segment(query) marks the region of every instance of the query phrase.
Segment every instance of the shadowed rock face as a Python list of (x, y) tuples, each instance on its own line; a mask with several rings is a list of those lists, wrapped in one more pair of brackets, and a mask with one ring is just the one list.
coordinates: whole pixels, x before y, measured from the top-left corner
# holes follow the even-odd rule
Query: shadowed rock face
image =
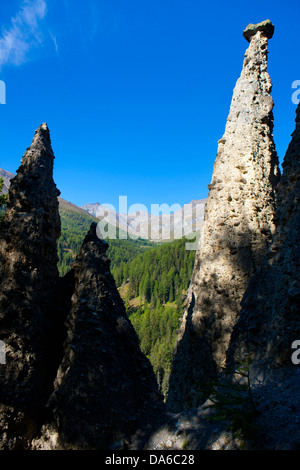
[(53, 411), (53, 419), (44, 432), (45, 443), (38, 443), (44, 447), (55, 441), (54, 449), (105, 449), (121, 440), (128, 443), (132, 441), (132, 436), (139, 429), (141, 433), (146, 423), (151, 422), (161, 415), (162, 401), (157, 389), (157, 383), (150, 363), (140, 350), (137, 336), (126, 314), (125, 308), (110, 272), (110, 262), (105, 253), (109, 245), (97, 237), (96, 224), (93, 223), (84, 241), (80, 252), (72, 267), (75, 283), (70, 314), (67, 319), (67, 338), (65, 343), (64, 356), (55, 381), (55, 390), (48, 405)]
[(233, 332), (228, 355), (228, 363), (241, 358), (244, 353), (251, 354), (252, 358), (257, 366), (276, 366), (291, 365), (292, 343), (300, 338), (300, 328), (299, 324), (300, 306), (300, 243), (299, 239), (300, 225), (300, 211), (299, 207), (300, 191), (300, 105), (298, 105), (296, 117), (296, 128), (292, 135), (292, 139), (283, 161), (283, 172), (281, 180), (278, 186), (277, 201), (277, 228), (271, 245), (258, 270), (251, 280), (243, 300), (241, 316)]
[(55, 293), (58, 279), (56, 242), (60, 234), (60, 222), (57, 197), (59, 193), (52, 178), (54, 157), (47, 125), (44, 124), (37, 129), (32, 144), (26, 151), (21, 161), (21, 165), (16, 176), (12, 179), (4, 222), (1, 228), (0, 247), (0, 339), (6, 344), (6, 366), (0, 366), (0, 426), (5, 432), (0, 446), (17, 447), (23, 440), (23, 446), (35, 431), (36, 421), (55, 373), (52, 350), (54, 329)]
[(27, 149), (16, 175), (11, 181), (8, 203), (0, 239), (0, 338), (6, 346), (6, 364), (0, 365), (0, 416), (1, 438), (0, 449), (104, 449), (120, 440), (136, 448), (143, 444), (151, 427), (162, 418), (163, 404), (151, 365), (140, 349), (137, 336), (129, 320), (109, 268), (110, 262), (105, 254), (108, 244), (97, 237), (96, 224), (92, 224), (71, 272), (61, 279), (58, 275), (57, 239), (60, 235), (60, 219), (58, 209), (58, 191), (53, 181), (53, 156), (48, 126), (44, 123), (36, 132), (31, 146)]
[(236, 84), (224, 135), (219, 142), (205, 215), (201, 246), (197, 252), (193, 275), (188, 295), (188, 307), (185, 313), (179, 338), (170, 381), (168, 401), (169, 408), (174, 411), (195, 406), (201, 402), (202, 384), (214, 377), (218, 370), (225, 365), (226, 355), (232, 329), (240, 314), (240, 303), (251, 276), (259, 266), (261, 258), (274, 231), (274, 189), (279, 179), (278, 160), (273, 139), (273, 101), (270, 94), (272, 86), (267, 70), (268, 37), (259, 27), (253, 36), (245, 56), (242, 73)]

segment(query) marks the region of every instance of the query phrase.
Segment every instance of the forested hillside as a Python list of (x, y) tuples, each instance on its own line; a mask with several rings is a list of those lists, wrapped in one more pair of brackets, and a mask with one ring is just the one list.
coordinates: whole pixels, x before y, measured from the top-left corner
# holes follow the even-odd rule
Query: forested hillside
[[(70, 270), (70, 264), (75, 258), (78, 253), (85, 236), (89, 229), (92, 222), (97, 222), (98, 220), (86, 212), (70, 204), (68, 205), (64, 202), (60, 202), (61, 232), (61, 236), (58, 242), (58, 253), (59, 261), (58, 266), (60, 275), (63, 276)], [(146, 240), (134, 240), (129, 238), (124, 240), (119, 239), (113, 240), (109, 240), (109, 246), (107, 254), (111, 261), (111, 271), (115, 277), (115, 270), (119, 271), (124, 268), (122, 263), (126, 263), (131, 260), (139, 254), (156, 245)]]
[(123, 284), (120, 291), (125, 303), (129, 317), (139, 337), (142, 351), (148, 356), (154, 368), (160, 389), (164, 395), (167, 391), (172, 362), (173, 352), (181, 317), (183, 312), (183, 304), (192, 273), (194, 262), (195, 252), (186, 250), (185, 246), (187, 239), (183, 239), (157, 247), (137, 256), (132, 261), (125, 264), (123, 268)]
[(4, 183), (4, 181), (2, 177), (0, 177), (0, 225), (2, 221), (4, 216), (4, 212), (6, 201), (7, 196), (4, 194), (2, 194), (2, 190)]
[[(142, 351), (147, 355), (153, 366), (161, 391), (166, 394), (171, 367), (173, 351), (181, 316), (183, 311), (183, 301), (189, 284), (194, 262), (195, 251), (185, 251), (186, 238), (159, 246), (155, 243), (140, 239), (134, 240), (129, 238), (125, 240), (109, 240), (108, 256), (111, 260), (111, 270), (126, 306), (129, 317), (139, 337)], [(61, 277), (70, 270), (70, 264), (78, 253), (83, 240), (90, 227), (91, 222), (98, 220), (89, 214), (71, 207), (60, 204), (61, 228), (61, 236), (58, 242), (59, 270)]]

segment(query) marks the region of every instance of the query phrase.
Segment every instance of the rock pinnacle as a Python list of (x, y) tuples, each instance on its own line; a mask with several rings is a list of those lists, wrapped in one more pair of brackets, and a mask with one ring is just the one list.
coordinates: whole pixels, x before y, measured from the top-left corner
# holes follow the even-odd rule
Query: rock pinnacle
[(170, 379), (168, 402), (169, 409), (175, 412), (200, 405), (202, 389), (199, 384), (205, 384), (211, 379), (225, 366), (226, 354), (233, 326), (239, 317), (241, 308), (240, 303), (247, 287), (250, 277), (258, 267), (267, 245), (274, 233), (275, 189), (279, 179), (278, 159), (273, 138), (273, 102), (271, 94), (272, 84), (267, 69), (268, 50), (267, 45), (271, 32), (269, 22), (247, 28), (252, 39), (245, 54), (242, 72), (234, 90), (224, 135), (219, 141), (217, 155), (214, 166), (201, 237), (201, 244), (196, 255), (194, 270), (188, 294), (187, 305), (178, 339), (177, 350)]

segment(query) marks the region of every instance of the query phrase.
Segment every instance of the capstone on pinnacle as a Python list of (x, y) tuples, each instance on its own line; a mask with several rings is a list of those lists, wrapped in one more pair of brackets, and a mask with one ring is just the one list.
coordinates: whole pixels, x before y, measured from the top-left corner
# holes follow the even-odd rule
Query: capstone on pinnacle
[(259, 31), (263, 32), (265, 36), (270, 40), (273, 36), (275, 28), (271, 21), (270, 20), (266, 20), (262, 22), (257, 24), (249, 24), (243, 32), (243, 35), (245, 39), (249, 42), (250, 42), (253, 36)]

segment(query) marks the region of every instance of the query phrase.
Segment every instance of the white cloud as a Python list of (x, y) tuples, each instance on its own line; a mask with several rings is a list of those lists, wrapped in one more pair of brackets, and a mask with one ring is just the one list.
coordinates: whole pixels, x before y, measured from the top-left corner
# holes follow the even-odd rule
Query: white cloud
[(28, 60), (28, 54), (30, 50), (38, 45), (42, 44), (43, 39), (40, 29), (40, 24), (46, 14), (47, 5), (45, 0), (23, 0), (21, 7), (15, 16), (11, 19), (11, 23), (9, 29), (3, 29), (2, 34), (0, 37), (0, 69), (7, 64), (20, 65)]
[(53, 42), (54, 46), (56, 52), (58, 52), (58, 45), (57, 41), (56, 36), (54, 36), (50, 31), (50, 36)]

